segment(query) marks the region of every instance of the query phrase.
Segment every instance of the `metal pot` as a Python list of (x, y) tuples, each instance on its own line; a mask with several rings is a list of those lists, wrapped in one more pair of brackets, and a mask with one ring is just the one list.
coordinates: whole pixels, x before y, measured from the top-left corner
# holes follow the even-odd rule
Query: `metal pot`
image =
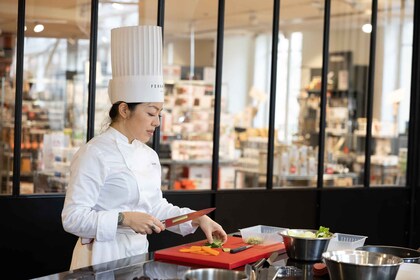
[(237, 280), (248, 279), (247, 275), (244, 272), (240, 271), (228, 270), (224, 269), (208, 268), (204, 268), (200, 269), (194, 269), (187, 271), (184, 275), (183, 279), (186, 280)]
[(395, 280), (400, 266), (404, 263), (402, 259), (397, 256), (359, 250), (342, 250), (340, 251), (331, 251), (323, 253), (323, 259), (328, 268), (329, 275), (331, 280), (343, 280), (366, 279)]
[[(318, 261), (322, 259), (322, 253), (326, 251), (329, 243), (332, 237), (326, 238), (309, 238), (289, 235), (287, 229), (278, 233), (283, 237), (284, 244), (288, 257), (295, 260), (306, 261)], [(316, 230), (300, 229), (294, 229), (295, 232), (299, 234), (309, 231), (315, 233), (318, 231)]]
[(357, 248), (356, 249), (356, 250), (360, 250), (372, 252), (388, 254), (396, 256), (402, 258), (405, 263), (420, 263), (420, 252), (416, 250), (408, 248), (391, 246), (378, 246), (370, 245), (368, 246), (364, 246)]

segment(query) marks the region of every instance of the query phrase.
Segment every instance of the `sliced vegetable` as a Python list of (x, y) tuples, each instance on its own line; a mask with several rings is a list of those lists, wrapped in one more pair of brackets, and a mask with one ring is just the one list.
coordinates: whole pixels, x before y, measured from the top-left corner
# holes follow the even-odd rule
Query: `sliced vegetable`
[(230, 248), (226, 248), (222, 247), (223, 252), (225, 252), (229, 253), (231, 249)]
[(207, 242), (206, 241), (205, 246), (210, 246), (212, 248), (221, 248), (223, 244), (223, 241), (222, 240), (217, 238), (213, 238), (213, 242), (211, 243)]
[(194, 251), (190, 253), (196, 254), (207, 255), (211, 255), (211, 254), (205, 251)]
[(185, 253), (189, 253), (205, 255), (210, 255), (215, 256), (219, 255), (220, 252), (217, 250), (210, 248), (212, 247), (206, 246), (192, 246), (188, 248), (183, 248), (179, 249), (179, 251)]
[(183, 252), (195, 252), (200, 251), (202, 250), (201, 246), (192, 246), (188, 248), (182, 248), (178, 251)]
[(215, 256), (219, 255), (220, 252), (211, 248), (207, 246), (202, 246), (202, 250), (210, 254)]

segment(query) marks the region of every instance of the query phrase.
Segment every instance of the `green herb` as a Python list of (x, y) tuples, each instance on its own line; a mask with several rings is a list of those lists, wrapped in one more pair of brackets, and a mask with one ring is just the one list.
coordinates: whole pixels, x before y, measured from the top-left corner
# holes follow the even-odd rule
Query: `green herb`
[(316, 233), (316, 237), (319, 238), (328, 238), (332, 236), (333, 234), (330, 232), (328, 227), (326, 227), (320, 226), (320, 227)]
[(212, 248), (221, 248), (223, 244), (222, 240), (215, 238), (213, 239), (213, 243), (206, 242), (205, 245), (206, 246), (210, 246)]

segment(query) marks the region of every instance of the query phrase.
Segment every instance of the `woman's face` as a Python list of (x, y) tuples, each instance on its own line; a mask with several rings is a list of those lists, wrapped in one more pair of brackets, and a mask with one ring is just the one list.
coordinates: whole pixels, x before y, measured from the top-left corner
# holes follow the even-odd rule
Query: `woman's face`
[(160, 116), (163, 106), (163, 102), (154, 102), (152, 103), (146, 103), (138, 104), (133, 111), (129, 111), (127, 117), (125, 121), (125, 131), (130, 143), (135, 139), (145, 143), (152, 137), (155, 130), (160, 124)]

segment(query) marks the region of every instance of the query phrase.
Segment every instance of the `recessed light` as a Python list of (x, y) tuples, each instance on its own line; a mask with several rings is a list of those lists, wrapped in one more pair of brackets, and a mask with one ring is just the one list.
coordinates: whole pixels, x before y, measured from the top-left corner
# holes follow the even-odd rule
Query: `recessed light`
[(367, 23), (362, 26), (362, 31), (366, 33), (371, 33), (372, 29), (372, 25), (369, 23)]
[(40, 24), (36, 24), (34, 28), (34, 32), (38, 33), (43, 31), (44, 29), (44, 25)]
[(117, 3), (112, 3), (112, 7), (117, 10), (123, 10), (124, 8), (125, 7), (121, 4)]

